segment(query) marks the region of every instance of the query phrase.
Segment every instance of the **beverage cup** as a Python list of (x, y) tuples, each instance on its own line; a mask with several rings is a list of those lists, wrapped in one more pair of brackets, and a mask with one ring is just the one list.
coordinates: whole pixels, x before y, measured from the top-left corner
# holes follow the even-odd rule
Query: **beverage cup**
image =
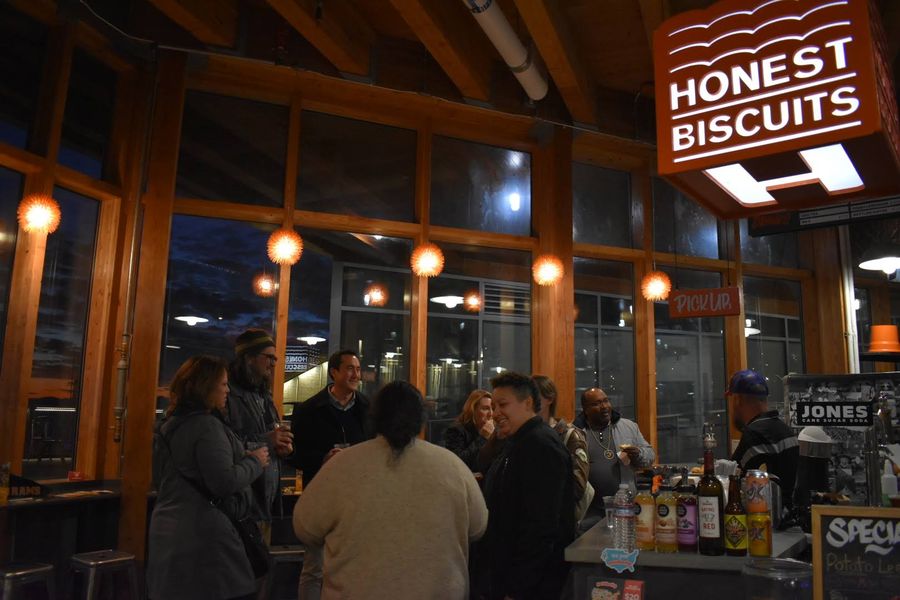
[(286, 419), (284, 420), (279, 421), (278, 425), (278, 429), (284, 431), (290, 432), (291, 430), (291, 421)]

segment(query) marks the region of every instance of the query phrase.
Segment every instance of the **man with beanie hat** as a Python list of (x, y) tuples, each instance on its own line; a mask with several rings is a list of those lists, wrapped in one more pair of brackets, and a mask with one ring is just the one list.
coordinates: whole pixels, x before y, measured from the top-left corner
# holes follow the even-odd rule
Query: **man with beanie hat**
[[(279, 429), (279, 416), (272, 399), (271, 390), (273, 371), (277, 358), (274, 352), (275, 342), (266, 331), (259, 329), (249, 329), (237, 337), (235, 345), (235, 356), (229, 365), (228, 379), (230, 388), (226, 408), (226, 420), (232, 429), (244, 443), (266, 443), (271, 455), (286, 456), (293, 451), (292, 443), (293, 433)], [(265, 469), (262, 477), (253, 482), (254, 504), (250, 515), (259, 523), (268, 541), (271, 532), (272, 506), (279, 488), (279, 463), (274, 459)]]
[(753, 370), (747, 369), (736, 372), (732, 377), (725, 395), (733, 397), (732, 416), (733, 423), (742, 433), (742, 437), (732, 457), (743, 471), (762, 468), (778, 477), (784, 506), (790, 506), (795, 482), (799, 457), (799, 443), (793, 432), (780, 417), (777, 410), (768, 410), (768, 386), (764, 376)]

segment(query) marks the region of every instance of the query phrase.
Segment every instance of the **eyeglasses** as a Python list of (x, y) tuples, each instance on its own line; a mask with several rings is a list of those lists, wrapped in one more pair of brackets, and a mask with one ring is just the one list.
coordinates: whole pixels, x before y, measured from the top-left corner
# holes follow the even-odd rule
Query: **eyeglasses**
[(273, 363), (277, 362), (277, 356), (273, 354), (261, 353), (260, 356), (264, 356), (269, 361)]

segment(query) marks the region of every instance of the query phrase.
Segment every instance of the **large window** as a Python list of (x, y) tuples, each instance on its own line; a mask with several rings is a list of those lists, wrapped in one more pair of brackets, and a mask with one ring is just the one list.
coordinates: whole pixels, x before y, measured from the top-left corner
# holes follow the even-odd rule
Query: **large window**
[(696, 202), (692, 200), (660, 178), (652, 178), (654, 221), (654, 242), (656, 251), (708, 258), (719, 259), (719, 246), (718, 227), (716, 218)]
[(7, 307), (10, 288), (9, 284), (12, 273), (18, 228), (17, 223), (17, 207), (21, 197), (24, 178), (20, 173), (0, 167), (0, 358), (2, 358), (2, 351), (5, 332)]
[(58, 230), (48, 237), (41, 288), (31, 381), (29, 386), (23, 473), (27, 478), (40, 479), (65, 477), (74, 464), (85, 342), (99, 209), (99, 201), (57, 187), (53, 193), (60, 206), (63, 217)]
[(288, 109), (282, 106), (188, 90), (186, 94), (179, 156), (176, 194), (180, 196), (276, 207), (283, 206), (288, 123), (289, 118)]
[[(730, 454), (728, 447), (728, 415), (724, 397), (725, 379), (724, 319), (720, 317), (688, 318), (673, 319), (669, 317), (668, 303), (663, 302), (654, 304), (656, 334), (657, 416), (658, 449), (661, 462), (670, 463), (695, 463), (702, 453), (702, 427), (705, 421), (714, 425), (718, 445), (715, 453), (717, 457), (724, 457)], [(691, 289), (719, 287), (722, 279), (718, 273), (681, 269), (663, 269), (672, 279), (674, 288)]]
[(306, 210), (412, 222), (414, 215), (415, 177), (417, 135), (415, 131), (360, 121), (316, 112), (303, 111), (301, 122), (301, 146), (297, 193), (297, 207)]
[(435, 135), (432, 143), (431, 224), (485, 231), (523, 235), (531, 235), (531, 157), (527, 153)]
[(634, 324), (632, 268), (630, 264), (576, 257), (574, 261), (575, 283), (575, 410), (580, 413), (580, 396), (587, 388), (600, 387), (606, 392), (614, 408), (630, 419), (635, 419)]
[(743, 218), (740, 222), (741, 240), (741, 258), (743, 262), (757, 264), (797, 268), (799, 264), (798, 237), (796, 232), (792, 232), (755, 237), (749, 235), (747, 220)]
[(428, 439), (436, 443), (443, 443), (443, 430), (457, 417), (468, 394), (476, 388), (490, 389), (490, 378), (503, 371), (511, 370), (529, 374), (531, 370), (531, 253), (511, 250), (485, 249), (441, 243), (446, 261), (444, 271), (440, 276), (429, 281), (428, 294), (427, 398), (429, 411)]
[[(164, 390), (178, 368), (188, 357), (199, 354), (217, 355), (228, 360), (232, 358), (235, 338), (247, 328), (261, 328), (274, 333), (275, 321), (275, 296), (258, 295), (252, 282), (257, 275), (267, 275), (277, 281), (277, 271), (267, 257), (265, 244), (273, 227), (260, 224), (190, 216), (177, 215), (173, 217), (166, 291), (166, 302), (160, 364), (159, 383)], [(163, 409), (166, 402), (164, 396), (159, 401)]]
[(291, 271), (291, 287), (284, 391), (285, 411), (290, 414), (293, 403), (304, 401), (322, 389), (328, 380), (326, 360), (330, 354), (341, 349), (349, 349), (359, 353), (362, 373), (361, 392), (371, 395), (383, 384), (393, 380), (409, 378), (411, 276), (408, 265), (411, 245), (409, 240), (370, 235), (300, 229), (304, 242), (304, 254)]
[(630, 173), (612, 170), (581, 163), (572, 163), (573, 214), (573, 238), (576, 243), (586, 243), (626, 247), (639, 247), (641, 236), (640, 226), (641, 220), (637, 205), (631, 201)]
[(16, 11), (7, 2), (1, 2), (0, 7), (0, 141), (23, 149), (29, 144), (37, 108), (47, 40), (46, 30), (44, 26)]

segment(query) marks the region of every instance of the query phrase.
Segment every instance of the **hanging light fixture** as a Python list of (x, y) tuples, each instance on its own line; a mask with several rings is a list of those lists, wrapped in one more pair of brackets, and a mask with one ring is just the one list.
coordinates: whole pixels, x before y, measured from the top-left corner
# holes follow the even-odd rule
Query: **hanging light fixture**
[(864, 270), (881, 271), (886, 274), (890, 275), (900, 268), (900, 247), (892, 244), (875, 244), (864, 252), (859, 267)]
[(365, 288), (363, 298), (364, 305), (374, 307), (380, 307), (385, 306), (388, 300), (389, 296), (387, 289), (379, 283), (372, 283)]
[(277, 284), (273, 276), (264, 272), (263, 273), (259, 273), (253, 278), (252, 283), (253, 292), (258, 296), (266, 298), (274, 296), (277, 290)]
[(18, 221), (24, 232), (51, 234), (58, 228), (61, 220), (61, 213), (59, 205), (52, 197), (42, 194), (33, 194), (26, 197), (20, 202), (17, 212)]
[(745, 329), (744, 327), (745, 339), (753, 335), (757, 335), (761, 333), (761, 330), (758, 328), (753, 326), (753, 320), (748, 318), (745, 321)]
[(466, 311), (474, 313), (480, 312), (482, 305), (482, 299), (478, 289), (472, 289), (464, 293), (463, 300), (463, 304)]
[(442, 252), (439, 247), (431, 243), (424, 243), (416, 247), (411, 258), (411, 267), (413, 272), (420, 277), (433, 277), (438, 275), (442, 272), (444, 264), (444, 257)]
[(649, 301), (661, 301), (667, 298), (672, 287), (671, 281), (667, 274), (661, 271), (649, 271), (642, 279), (641, 284), (642, 296)]
[(301, 237), (295, 230), (291, 229), (281, 228), (273, 232), (268, 239), (267, 247), (268, 255), (271, 261), (277, 264), (284, 265), (294, 265), (299, 259), (303, 250), (303, 242)]
[(539, 285), (544, 286), (551, 286), (556, 284), (562, 279), (564, 272), (564, 267), (562, 261), (554, 255), (550, 254), (545, 254), (539, 256), (535, 261), (532, 268), (534, 281)]

